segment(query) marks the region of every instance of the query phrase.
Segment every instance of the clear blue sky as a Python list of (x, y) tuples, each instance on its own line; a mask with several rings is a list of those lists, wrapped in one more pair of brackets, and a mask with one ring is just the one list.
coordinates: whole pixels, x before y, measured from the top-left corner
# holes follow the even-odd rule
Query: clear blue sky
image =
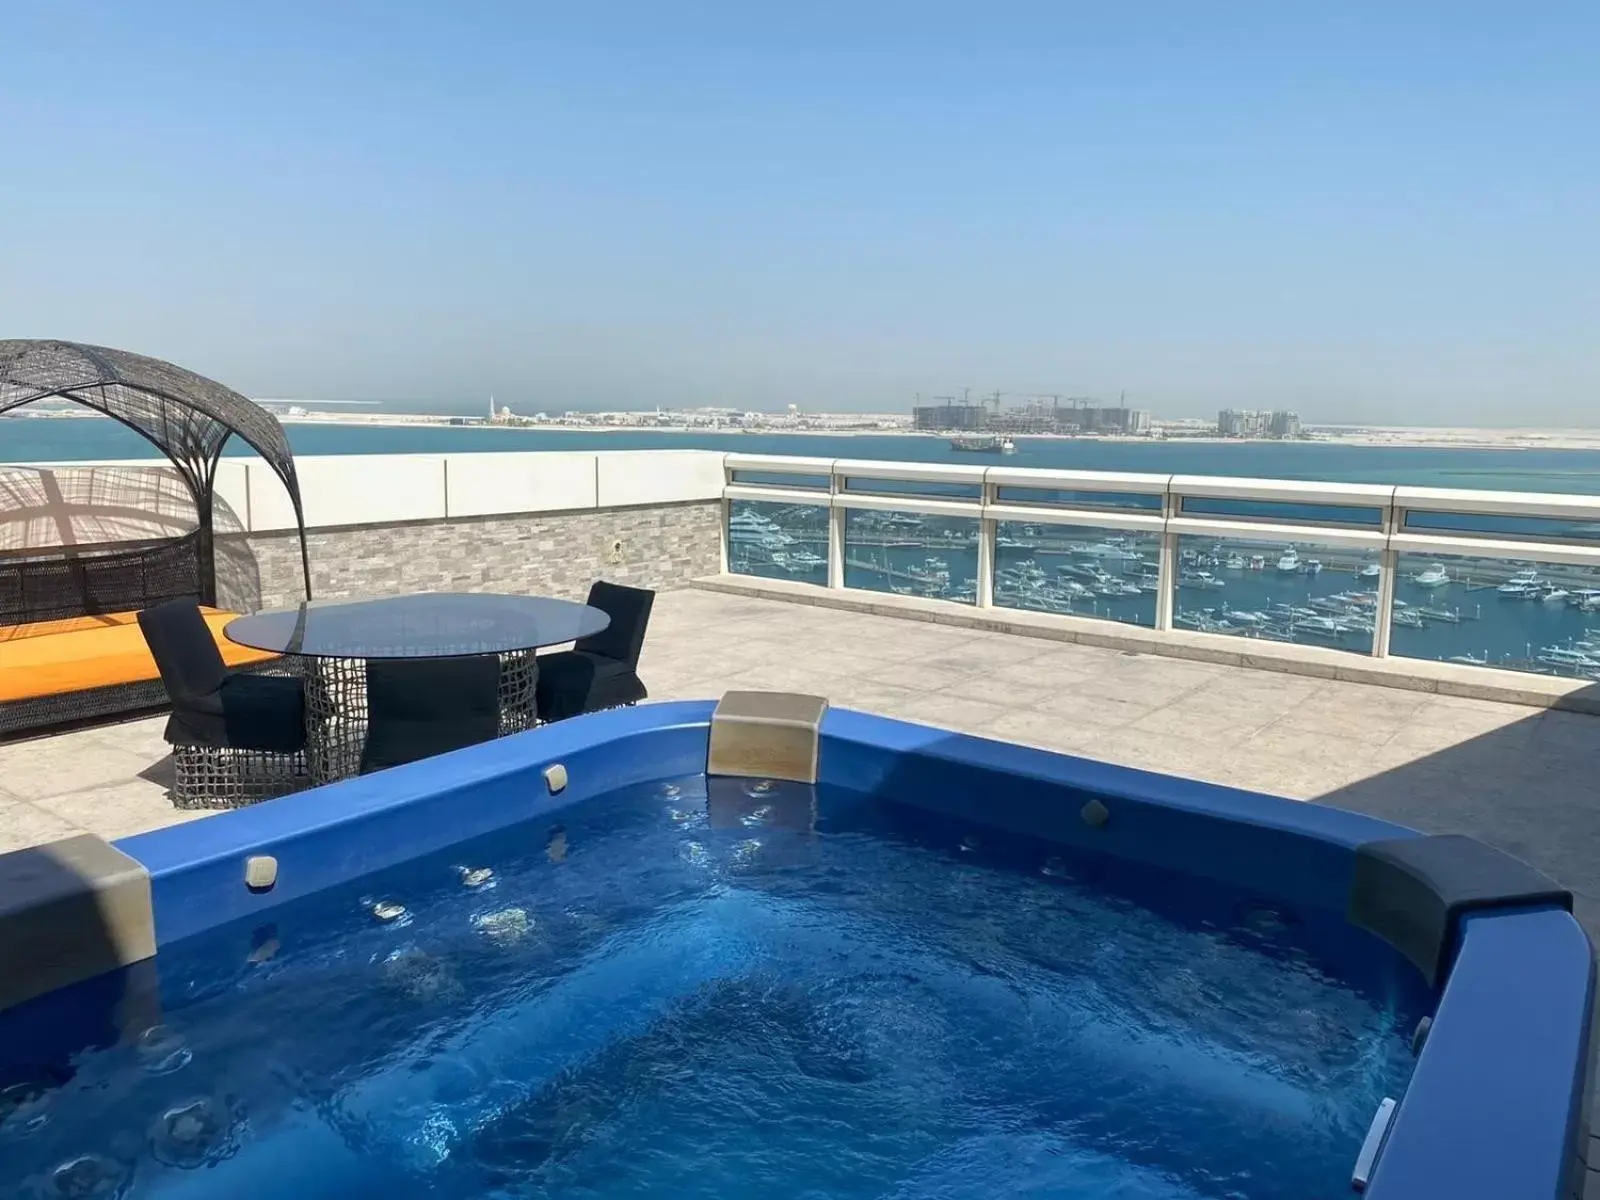
[(1166, 415), (1203, 414), (1227, 403), (1292, 406), (1319, 420), (1600, 424), (1600, 3), (1425, 2), (855, 3), (222, 3), (10, 1), (0, 76), (0, 336), (58, 336), (122, 346), (182, 362), (258, 396), (414, 397), (479, 406), (490, 391), (521, 409), (702, 403), (889, 409), (952, 387), (1116, 395)]

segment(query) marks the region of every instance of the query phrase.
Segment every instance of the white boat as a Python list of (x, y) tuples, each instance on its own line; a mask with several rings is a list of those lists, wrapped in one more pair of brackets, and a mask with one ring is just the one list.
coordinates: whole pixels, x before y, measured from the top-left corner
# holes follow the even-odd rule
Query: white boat
[(1207, 571), (1182, 571), (1179, 576), (1178, 584), (1179, 588), (1191, 588), (1201, 590), (1219, 590), (1225, 587), (1225, 581), (1217, 578)]
[(1141, 561), (1144, 557), (1143, 552), (1133, 549), (1118, 541), (1110, 539), (1099, 543), (1072, 547), (1073, 553), (1100, 559), (1126, 562)]
[(1059, 576), (1074, 576), (1080, 578), (1093, 580), (1101, 573), (1098, 568), (1077, 564), (1064, 564), (1056, 568)]
[(1270, 619), (1267, 613), (1258, 611), (1236, 610), (1224, 610), (1224, 618), (1236, 625), (1251, 627), (1257, 627), (1267, 624)]
[(1296, 550), (1290, 546), (1277, 561), (1276, 568), (1278, 572), (1287, 574), (1298, 573), (1301, 569), (1301, 564)]
[(1451, 656), (1447, 661), (1467, 665), (1483, 666), (1488, 664), (1487, 653), (1480, 657), (1469, 653)]
[(1319, 636), (1338, 637), (1350, 631), (1346, 625), (1328, 616), (1314, 615), (1297, 619), (1294, 627), (1296, 631)]
[(793, 539), (786, 534), (772, 521), (749, 509), (745, 509), (730, 516), (728, 524), (730, 543), (735, 546), (753, 546), (768, 550), (777, 550), (792, 543)]
[(1412, 581), (1418, 586), (1431, 589), (1448, 585), (1451, 581), (1451, 577), (1443, 564), (1436, 562), (1414, 575)]
[(1231, 554), (1225, 559), (1224, 566), (1226, 569), (1235, 571), (1244, 570), (1246, 565), (1246, 561), (1242, 555), (1236, 554)]
[(1113, 581), (1100, 587), (1100, 594), (1111, 597), (1137, 596), (1141, 594), (1139, 585), (1121, 581)]
[(1549, 646), (1543, 648), (1538, 655), (1538, 660), (1552, 666), (1583, 669), (1600, 668), (1600, 660), (1580, 651), (1563, 647)]
[(1305, 563), (1305, 573), (1309, 575), (1314, 575), (1320, 573), (1323, 568), (1323, 564), (1318, 559), (1308, 559)]
[(1361, 567), (1357, 573), (1358, 577), (1366, 579), (1371, 579), (1380, 577), (1381, 573), (1381, 566), (1377, 563), (1367, 563)]
[(1459, 610), (1449, 610), (1428, 606), (1422, 606), (1412, 610), (1419, 618), (1453, 624), (1459, 624), (1461, 619)]
[(1557, 587), (1552, 587), (1542, 594), (1541, 599), (1544, 603), (1551, 604), (1561, 603), (1568, 598), (1569, 592), (1565, 589)]
[(1173, 615), (1174, 625), (1206, 632), (1225, 632), (1234, 628), (1226, 618), (1218, 618), (1215, 609), (1206, 609), (1198, 612), (1190, 611), (1181, 611)]
[(1528, 596), (1531, 592), (1535, 592), (1543, 586), (1536, 569), (1525, 569), (1514, 574), (1496, 589), (1499, 594), (1519, 598)]
[(950, 439), (950, 446), (953, 450), (965, 452), (1014, 453), (1016, 448), (1011, 438), (1000, 435), (958, 435)]

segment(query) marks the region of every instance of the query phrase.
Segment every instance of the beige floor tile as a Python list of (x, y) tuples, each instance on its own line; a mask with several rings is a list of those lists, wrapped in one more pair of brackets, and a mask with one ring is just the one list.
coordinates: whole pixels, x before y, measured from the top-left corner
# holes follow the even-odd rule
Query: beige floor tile
[(31, 801), (41, 797), (74, 790), (111, 785), (130, 780), (151, 766), (151, 757), (97, 740), (91, 731), (80, 731), (58, 737), (31, 740), (0, 747), (0, 787), (22, 799)]
[(1040, 710), (1051, 713), (1073, 725), (1083, 725), (1106, 729), (1125, 728), (1152, 711), (1155, 706), (1103, 694), (1091, 681), (1050, 697), (1038, 706)]
[(827, 696), (834, 682), (842, 682), (841, 676), (817, 671), (807, 663), (769, 662), (722, 677), (726, 689), (786, 691)]
[(734, 690), (729, 684), (726, 677), (712, 678), (686, 677), (666, 679), (647, 679), (651, 700), (660, 701), (691, 700), (718, 700), (727, 690)]
[(1002, 665), (992, 672), (998, 677), (1033, 683), (1064, 685), (1097, 677), (1106, 673), (1113, 667), (1118, 657), (1115, 653), (1094, 647), (1067, 646), (1063, 647), (1051, 646), (1037, 655)]
[(968, 677), (968, 673), (910, 663), (906, 663), (863, 672), (862, 678), (871, 682), (887, 683), (917, 691), (929, 692), (948, 689), (960, 684)]
[(110, 745), (144, 755), (149, 755), (153, 760), (169, 754), (170, 748), (163, 735), (167, 721), (165, 714), (133, 721), (97, 726), (91, 731), (83, 731), (84, 736), (96, 742)]
[(1127, 727), (1131, 733), (1154, 737), (1169, 736), (1187, 739), (1202, 739), (1211, 744), (1241, 743), (1272, 722), (1277, 715), (1261, 709), (1252, 714), (1247, 710), (1217, 712), (1212, 705), (1187, 697), (1139, 717)]
[(933, 693), (937, 695), (949, 694), (961, 698), (995, 704), (1007, 709), (1024, 709), (1038, 707), (1060, 695), (1065, 685), (1020, 682), (1004, 675), (980, 675), (963, 678), (955, 684)]
[(977, 732), (1006, 712), (1006, 708), (998, 704), (970, 699), (944, 691), (915, 696), (891, 709), (886, 715), (965, 732)]
[(1176, 673), (1170, 679), (1142, 664), (1115, 665), (1081, 682), (1081, 693), (1134, 704), (1147, 709), (1167, 705), (1205, 686), (1210, 677), (1193, 675), (1187, 672)]
[(208, 814), (203, 811), (174, 809), (164, 788), (143, 780), (114, 786), (70, 793), (38, 800), (37, 807), (109, 840), (191, 820)]
[(82, 828), (59, 816), (23, 802), (0, 802), (0, 852), (6, 852), (84, 832)]
[(1315, 709), (1302, 705), (1283, 714), (1277, 722), (1281, 727), (1316, 734), (1344, 738), (1361, 743), (1369, 750), (1375, 750), (1383, 746), (1406, 726), (1407, 716), (1380, 709), (1365, 710), (1344, 706)]
[(1010, 635), (1000, 635), (971, 632), (960, 646), (939, 650), (917, 660), (926, 665), (970, 672), (991, 672), (1004, 669), (1012, 664), (1037, 662), (1059, 652), (1059, 643)]
[(1342, 766), (1337, 763), (1308, 761), (1297, 757), (1287, 758), (1257, 754), (1237, 761), (1227, 773), (1227, 782), (1233, 786), (1298, 800), (1317, 800), (1336, 792), (1363, 776), (1360, 766)]
[(1261, 755), (1267, 758), (1301, 762), (1333, 769), (1347, 767), (1353, 769), (1372, 762), (1380, 743), (1357, 738), (1330, 735), (1275, 722), (1256, 733), (1239, 746), (1240, 753)]
[(830, 684), (827, 696), (831, 705), (879, 715), (893, 715), (898, 708), (925, 694), (894, 685), (854, 679), (841, 679)]
[(1036, 710), (1010, 710), (991, 720), (982, 731), (985, 736), (1069, 754), (1083, 754), (1105, 738), (1105, 731), (1070, 723), (1057, 714)]

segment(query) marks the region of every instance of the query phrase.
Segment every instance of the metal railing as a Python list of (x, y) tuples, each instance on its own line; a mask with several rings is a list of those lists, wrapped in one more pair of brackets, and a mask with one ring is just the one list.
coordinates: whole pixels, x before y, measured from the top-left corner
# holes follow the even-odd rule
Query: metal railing
[[(1600, 680), (1600, 496), (1476, 491), (1296, 481), (731, 454), (725, 456), (723, 570), (790, 577), (837, 589), (876, 579), (869, 587), (978, 606), (1032, 609), (1069, 618), (1128, 620), (1153, 628), (1320, 644), (1377, 657), (1432, 658)], [(971, 564), (958, 587), (943, 556), (910, 564), (906, 554), (929, 548)], [(1271, 599), (1265, 608), (1229, 603), (1231, 594)], [(1470, 639), (1461, 625), (1482, 634), (1485, 650), (1462, 649)], [(788, 533), (751, 505), (791, 520)], [(1108, 572), (1095, 556), (1117, 556), (1121, 572)], [(1592, 640), (1583, 619), (1593, 611), (1597, 628)]]

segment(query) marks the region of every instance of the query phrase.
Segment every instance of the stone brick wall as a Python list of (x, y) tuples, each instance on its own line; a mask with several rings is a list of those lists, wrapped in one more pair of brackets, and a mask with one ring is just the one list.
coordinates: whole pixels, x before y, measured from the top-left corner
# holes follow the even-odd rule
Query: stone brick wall
[[(476, 518), (315, 530), (308, 535), (314, 597), (322, 600), (424, 591), (492, 591), (583, 598), (591, 582), (601, 578), (664, 590), (719, 571), (720, 502), (709, 502)], [(243, 611), (291, 605), (303, 598), (298, 542), (293, 532), (218, 537), (217, 560), (219, 603)]]

